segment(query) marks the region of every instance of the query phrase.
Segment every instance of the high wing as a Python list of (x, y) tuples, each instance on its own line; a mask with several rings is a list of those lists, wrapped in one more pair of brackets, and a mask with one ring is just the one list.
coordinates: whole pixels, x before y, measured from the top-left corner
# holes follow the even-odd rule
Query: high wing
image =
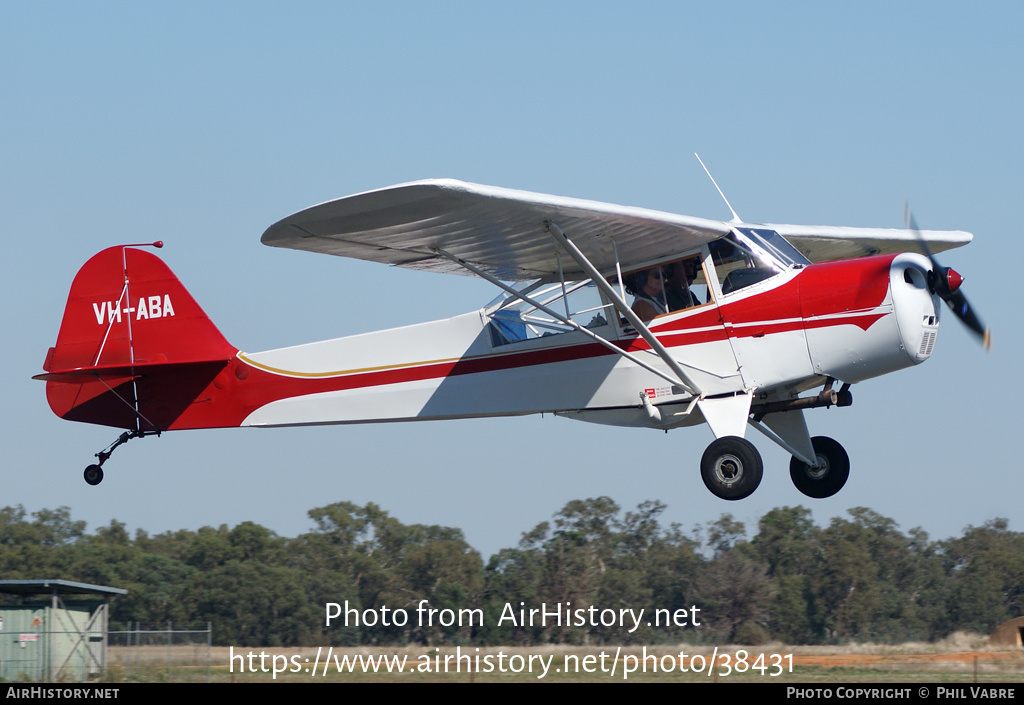
[(920, 239), (924, 239), (934, 253), (969, 244), (973, 240), (973, 234), (962, 231), (924, 231), (872, 228), (768, 224), (760, 227), (769, 228), (776, 231), (813, 262), (834, 261), (878, 254), (891, 254), (905, 252), (926, 253), (920, 245)]
[(545, 221), (555, 222), (599, 270), (611, 273), (615, 268), (616, 251), (623, 268), (633, 268), (661, 258), (681, 253), (729, 234), (730, 226), (723, 222), (644, 209), (440, 179), (414, 182), (371, 191), (323, 203), (293, 214), (268, 228), (261, 238), (264, 244), (362, 259), (415, 269), (467, 275), (467, 270), (436, 251), (441, 249), (504, 281), (559, 279), (559, 264), (566, 279), (583, 278), (583, 270), (563, 252), (558, 256), (555, 242), (546, 230)]
[[(736, 226), (767, 227), (776, 230), (813, 262), (842, 259), (874, 254), (921, 250), (915, 231), (871, 228), (741, 224), (673, 214), (660, 211), (474, 184), (450, 179), (433, 179), (397, 185), (325, 202), (286, 217), (267, 229), (261, 239), (264, 244), (384, 263), (407, 268), (457, 274), (471, 273), (451, 257), (457, 258), (502, 281), (545, 280), (568, 279), (587, 278), (583, 268), (556, 245), (545, 224), (554, 222), (600, 272), (611, 274), (618, 263), (625, 271), (668, 259), (725, 236)], [(972, 236), (965, 232), (921, 231), (934, 253), (971, 242)]]

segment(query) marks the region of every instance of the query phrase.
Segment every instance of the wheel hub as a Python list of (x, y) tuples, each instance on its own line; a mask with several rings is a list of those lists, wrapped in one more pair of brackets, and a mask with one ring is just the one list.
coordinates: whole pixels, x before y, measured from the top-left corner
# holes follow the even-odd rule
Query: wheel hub
[(743, 465), (741, 460), (734, 455), (728, 454), (720, 456), (715, 464), (714, 469), (716, 478), (726, 485), (731, 485), (736, 483), (742, 478), (743, 472)]
[(817, 464), (813, 466), (808, 466), (807, 473), (809, 477), (815, 480), (820, 480), (828, 474), (829, 470), (829, 464), (827, 459), (818, 453), (816, 456)]

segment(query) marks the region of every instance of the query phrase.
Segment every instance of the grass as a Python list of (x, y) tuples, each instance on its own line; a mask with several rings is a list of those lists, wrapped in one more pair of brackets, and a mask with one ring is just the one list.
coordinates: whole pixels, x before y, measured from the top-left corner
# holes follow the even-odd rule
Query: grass
[[(180, 646), (110, 647), (108, 682), (615, 682), (634, 682), (913, 683), (1024, 683), (1024, 649), (988, 647), (983, 637), (956, 635), (936, 644), (871, 645), (863, 644), (837, 647), (769, 645), (762, 647), (721, 646), (717, 650), (717, 666), (710, 676), (708, 665), (716, 654), (714, 647), (684, 645), (648, 647), (578, 647), (556, 646), (530, 647), (381, 647), (323, 648), (213, 647)], [(734, 666), (738, 657), (747, 665), (743, 673), (727, 673), (726, 659)], [(396, 660), (406, 666), (401, 674), (395, 668)], [(381, 661), (382, 656), (393, 667), (390, 673)], [(365, 665), (372, 658), (378, 672)]]

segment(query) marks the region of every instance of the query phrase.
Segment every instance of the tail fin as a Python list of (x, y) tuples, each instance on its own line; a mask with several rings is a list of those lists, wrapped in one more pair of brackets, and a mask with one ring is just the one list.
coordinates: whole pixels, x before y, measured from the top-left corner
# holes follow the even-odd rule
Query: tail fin
[(47, 381), (47, 398), (52, 410), (62, 418), (123, 428), (142, 430), (167, 430), (237, 353), (163, 261), (152, 253), (126, 246), (117, 246), (101, 251), (85, 263), (74, 279), (55, 347), (51, 348), (44, 364), (45, 374), (36, 377)]

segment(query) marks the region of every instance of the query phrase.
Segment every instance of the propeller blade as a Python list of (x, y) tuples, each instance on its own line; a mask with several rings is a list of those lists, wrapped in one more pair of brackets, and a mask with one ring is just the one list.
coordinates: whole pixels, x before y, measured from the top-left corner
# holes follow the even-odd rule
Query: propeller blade
[(904, 200), (904, 213), (905, 219), (908, 229), (912, 230), (916, 237), (919, 245), (925, 254), (929, 259), (935, 268), (939, 268), (940, 266), (933, 254), (927, 242), (921, 234), (919, 229), (913, 216), (908, 202)]
[[(982, 323), (959, 288), (960, 276), (953, 270), (942, 266), (936, 259), (927, 242), (921, 234), (908, 205), (905, 200), (904, 205), (904, 211), (907, 227), (914, 232), (920, 247), (932, 264), (932, 272), (929, 277), (929, 283), (937, 295), (944, 300), (955, 315), (973, 332), (977, 335), (986, 351), (991, 351), (992, 341), (990, 329)], [(951, 271), (956, 277), (955, 284), (957, 289), (952, 291), (949, 281)]]
[(992, 342), (990, 329), (982, 323), (974, 312), (963, 293), (958, 290), (949, 297), (946, 302), (954, 314), (972, 331), (977, 335), (986, 351), (990, 351)]

